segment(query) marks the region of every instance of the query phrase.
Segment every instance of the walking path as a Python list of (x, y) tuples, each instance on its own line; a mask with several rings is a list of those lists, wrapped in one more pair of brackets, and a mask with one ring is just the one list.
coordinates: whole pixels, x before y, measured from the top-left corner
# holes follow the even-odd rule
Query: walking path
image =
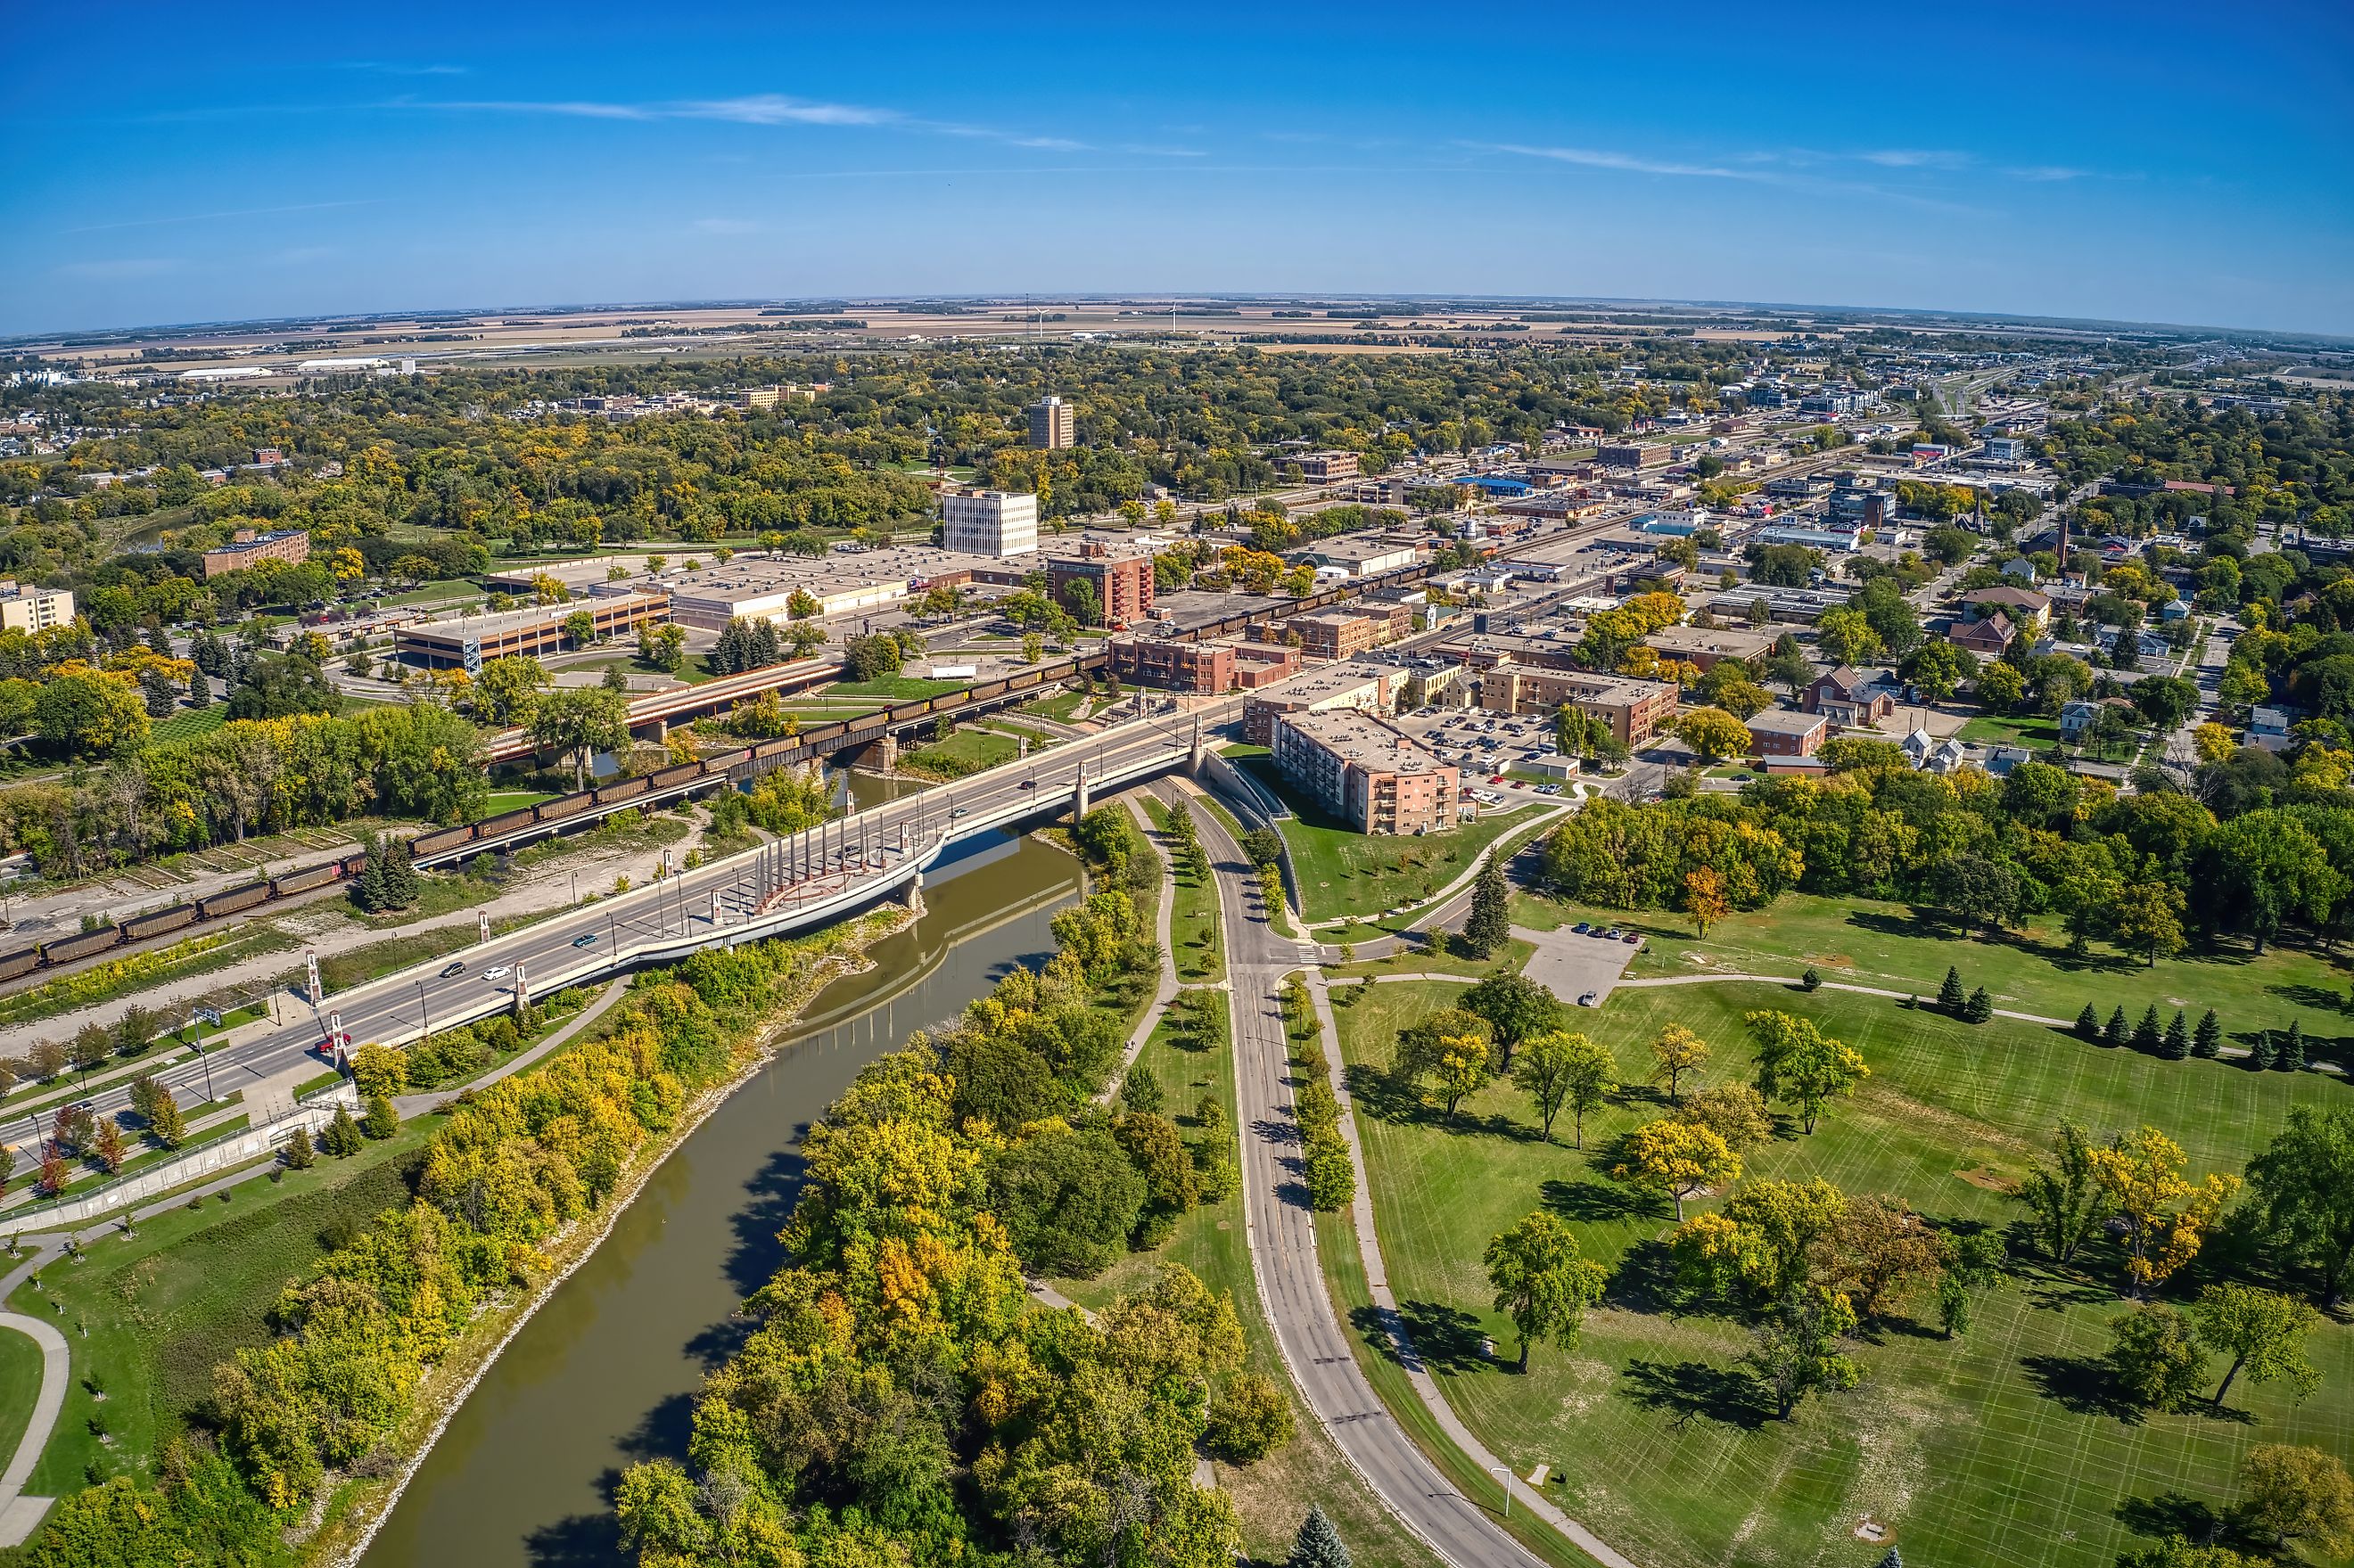
[(1196, 816), (1203, 843), (1216, 870), (1228, 942), (1231, 1019), (1235, 1039), (1239, 1124), (1245, 1130), (1244, 1192), (1247, 1236), (1261, 1307), (1303, 1402), (1341, 1453), (1386, 1508), (1454, 1568), (1535, 1568), (1540, 1561), (1447, 1480), (1384, 1405), (1354, 1358), (1350, 1337), (1325, 1287), (1312, 1220), (1302, 1188), (1284, 1025), (1277, 993), (1283, 975), (1302, 966), (1314, 946), (1278, 937), (1268, 923), (1261, 885), (1228, 828), (1214, 812)]
[(1158, 849), (1162, 870), (1162, 880), (1156, 916), (1156, 938), (1161, 957), (1161, 972), (1153, 1002), (1145, 1010), (1124, 1049), (1119, 1068), (1096, 1097), (1098, 1103), (1109, 1103), (1180, 988), (1172, 944), (1173, 906), (1177, 893), (1174, 858), (1169, 844), (1161, 841), (1138, 797), (1129, 793), (1124, 800), (1139, 828)]
[[(0, 1472), (0, 1547), (16, 1546), (30, 1535), (52, 1502), (52, 1499), (25, 1496), (24, 1489), (53, 1431), (62, 1408), (69, 1376), (69, 1357), (67, 1340), (56, 1326), (26, 1313), (0, 1310), (0, 1327), (14, 1330), (31, 1338), (41, 1351), (43, 1367), (40, 1385), (30, 1417), (5, 1472)], [(57, 1254), (55, 1245), (37, 1249), (0, 1281), (0, 1302)]]
[(1606, 1568), (1636, 1568), (1631, 1562), (1512, 1472), (1467, 1428), (1452, 1410), (1413, 1343), (1386, 1278), (1385, 1264), (1376, 1232), (1367, 1170), (1339, 1047), (1337, 1027), (1320, 973), (1310, 967), (1304, 973), (1326, 1049), (1329, 1075), (1341, 1107), (1341, 1128), (1360, 1176), (1352, 1203), (1352, 1218), (1369, 1292), (1396, 1356), (1420, 1400), (1443, 1432), (1474, 1466), (1490, 1474), (1501, 1476), (1514, 1503), (1535, 1513)]

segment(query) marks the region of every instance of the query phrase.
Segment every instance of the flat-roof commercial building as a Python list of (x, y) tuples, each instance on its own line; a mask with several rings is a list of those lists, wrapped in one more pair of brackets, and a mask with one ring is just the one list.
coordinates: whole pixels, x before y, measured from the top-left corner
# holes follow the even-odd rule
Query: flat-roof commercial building
[(1633, 747), (1665, 726), (1677, 712), (1678, 689), (1674, 684), (1600, 673), (1544, 669), (1505, 662), (1481, 676), (1479, 706), (1498, 712), (1552, 715), (1564, 704), (1608, 724), (1616, 739)]
[(416, 660), (429, 668), (459, 668), (478, 674), (486, 661), (507, 656), (538, 656), (557, 652), (565, 642), (565, 622), (575, 614), (588, 613), (596, 637), (616, 636), (646, 623), (659, 623), (669, 619), (669, 600), (658, 592), (635, 592), (426, 622), (396, 629), (394, 641), (395, 655)]
[(1297, 673), (1301, 666), (1298, 652), (1287, 645), (1246, 641), (1233, 643), (1235, 655), (1234, 683), (1238, 688), (1255, 690), (1272, 685)]
[(1280, 715), (1349, 709), (1378, 713), (1391, 712), (1408, 672), (1401, 668), (1354, 662), (1319, 667), (1263, 689), (1246, 700), (1244, 714), (1244, 738), (1252, 745), (1271, 746), (1274, 722)]
[(1367, 714), (1334, 711), (1284, 715), (1273, 721), (1271, 751), (1279, 773), (1326, 812), (1363, 834), (1412, 834), (1452, 829), (1457, 820), (1457, 770), (1405, 735)]
[(1766, 758), (1813, 757), (1827, 734), (1829, 722), (1826, 715), (1783, 709), (1767, 709), (1758, 713), (1744, 722), (1756, 756)]
[(1387, 641), (1391, 621), (1385, 613), (1378, 617), (1335, 609), (1291, 618), (1284, 623), (1287, 630), (1298, 633), (1301, 652), (1309, 658), (1326, 660), (1346, 659)]
[(1058, 606), (1072, 607), (1071, 586), (1084, 584), (1093, 591), (1097, 623), (1120, 628), (1152, 616), (1156, 579), (1149, 546), (1117, 546), (1095, 541), (1086, 541), (1075, 554), (1050, 556), (1046, 564), (1050, 596)]
[(1662, 629), (1643, 639), (1661, 658), (1688, 662), (1704, 673), (1725, 659), (1750, 661), (1765, 658), (1771, 652), (1776, 638), (1766, 633), (1734, 628), (1703, 629), (1681, 624)]
[(1595, 460), (1601, 467), (1638, 471), (1668, 467), (1673, 459), (1670, 447), (1659, 444), (1624, 443), (1599, 446)]
[(250, 568), (268, 559), (297, 565), (309, 559), (310, 537), (302, 528), (259, 533), (250, 529), (237, 530), (228, 545), (205, 552), (201, 559), (207, 579), (228, 572)]
[(1341, 537), (1321, 542), (1300, 552), (1299, 557), (1320, 567), (1341, 568), (1353, 577), (1373, 576), (1412, 566), (1420, 558), (1420, 550), (1411, 544), (1400, 544), (1376, 538), (1353, 538)]
[(1361, 470), (1359, 454), (1351, 451), (1330, 450), (1305, 454), (1286, 461), (1297, 462), (1304, 478), (1314, 482), (1329, 482), (1359, 477)]
[(71, 590), (27, 588), (9, 579), (0, 579), (0, 630), (32, 633), (69, 624), (75, 618), (75, 600)]
[(1157, 638), (1129, 637), (1112, 639), (1107, 646), (1114, 672), (1119, 678), (1160, 689), (1197, 694), (1223, 694), (1235, 685), (1235, 649), (1232, 643), (1182, 641)]
[(1026, 408), (1029, 445), (1034, 450), (1064, 450), (1076, 446), (1075, 408), (1059, 397), (1050, 395)]
[(951, 486), (942, 491), (943, 547), (951, 552), (997, 558), (1031, 554), (1037, 549), (1038, 508), (1036, 495)]

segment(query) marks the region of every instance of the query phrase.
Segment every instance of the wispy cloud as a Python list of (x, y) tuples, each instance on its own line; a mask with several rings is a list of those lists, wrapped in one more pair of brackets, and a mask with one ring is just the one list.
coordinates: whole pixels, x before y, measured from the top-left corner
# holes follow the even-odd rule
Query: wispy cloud
[(2092, 177), (2092, 171), (2056, 165), (2042, 165), (2006, 169), (2006, 173), (2017, 179), (2041, 183), (2062, 182)]
[(1469, 143), (1483, 150), (1551, 160), (1583, 166), (1669, 176), (1755, 181), (1769, 181), (1773, 176), (1756, 170), (1744, 170), (1715, 164), (1688, 163), (1615, 151), (1569, 147), (1539, 146), (1512, 143)]
[(450, 77), (468, 74), (468, 68), (452, 64), (358, 60), (333, 62), (332, 69), (397, 77)]
[(1960, 215), (1975, 210), (1954, 202), (1912, 190), (1799, 172), (1814, 154), (1761, 152), (1728, 154), (1713, 162), (1692, 161), (1615, 150), (1504, 143), (1465, 143), (1472, 150), (1548, 160), (1584, 167), (1668, 177), (1732, 181), (1829, 194), (1860, 195)]
[(279, 214), (345, 208), (380, 204), (385, 198), (353, 199), (222, 210), (201, 213), (155, 216), (72, 227), (58, 231), (62, 234), (80, 234)]
[(1884, 167), (1899, 169), (1920, 168), (1956, 171), (1971, 166), (1977, 160), (1968, 153), (1947, 150), (1885, 149), (1861, 152), (1853, 155), (1862, 161)]
[[(914, 115), (893, 108), (812, 100), (780, 94), (758, 94), (733, 98), (650, 102), (489, 100), (451, 101), (406, 100), (386, 106), (398, 109), (548, 115), (626, 122), (705, 121), (759, 126), (805, 126), (882, 129), (973, 140), (1040, 151), (1081, 152), (1103, 150), (1077, 139)], [(1139, 154), (1178, 157), (1201, 155), (1192, 150), (1122, 143), (1111, 149)]]
[(62, 264), (56, 270), (60, 275), (91, 281), (122, 281), (154, 276), (175, 270), (181, 264), (177, 259), (159, 258), (119, 258), (80, 261)]

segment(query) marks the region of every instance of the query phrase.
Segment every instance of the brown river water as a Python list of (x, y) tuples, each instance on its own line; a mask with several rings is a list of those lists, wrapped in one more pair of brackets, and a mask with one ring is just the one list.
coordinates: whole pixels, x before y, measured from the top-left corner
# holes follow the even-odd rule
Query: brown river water
[(872, 949), (875, 967), (822, 991), (769, 1062), (713, 1112), (655, 1171), (594, 1253), (554, 1291), (486, 1372), (451, 1419), (361, 1560), (363, 1568), (565, 1568), (624, 1562), (609, 1511), (610, 1492), (622, 1467), (645, 1457), (684, 1456), (694, 1395), (705, 1371), (732, 1354), (749, 1327), (733, 1312), (781, 1263), (776, 1236), (790, 1213), (799, 1181), (798, 1141), (807, 1126), (873, 1058), (986, 991), (1013, 963), (1039, 963), (1051, 953), (1050, 916), (1079, 893), (1078, 867), (1065, 853), (1034, 841), (989, 838), (927, 875), (925, 916)]

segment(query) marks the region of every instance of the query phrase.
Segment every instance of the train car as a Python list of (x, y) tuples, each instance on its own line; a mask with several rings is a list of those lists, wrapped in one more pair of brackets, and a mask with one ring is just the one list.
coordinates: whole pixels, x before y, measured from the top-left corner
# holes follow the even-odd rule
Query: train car
[(703, 769), (706, 776), (723, 775), (734, 768), (750, 759), (754, 754), (750, 748), (740, 748), (703, 758)]
[(648, 787), (651, 791), (666, 790), (688, 782), (701, 776), (704, 767), (699, 761), (671, 766), (648, 776)]
[(29, 972), (39, 966), (41, 959), (40, 948), (29, 945), (5, 953), (0, 953), (0, 980), (14, 979)]
[(467, 843), (475, 836), (475, 828), (470, 824), (424, 833), (409, 841), (409, 849), (413, 858), (440, 854)]
[(798, 749), (806, 743), (807, 736), (799, 735), (764, 742), (750, 753), (755, 760), (767, 760)]
[(537, 820), (534, 808), (525, 808), (499, 814), (483, 820), (475, 825), (475, 837), (480, 840), (490, 840), (534, 824)]
[(1010, 681), (1002, 678), (976, 686), (970, 690), (970, 696), (972, 701), (986, 701), (1002, 694), (1010, 689)]
[(193, 904), (184, 904), (130, 918), (122, 922), (121, 927), (125, 941), (137, 941), (193, 924), (198, 917), (198, 907)]
[(270, 885), (273, 896), (282, 897), (324, 885), (344, 874), (342, 865), (335, 863), (328, 863), (288, 874), (274, 879)]
[(532, 809), (535, 821), (547, 822), (563, 820), (591, 809), (595, 803), (592, 791), (565, 796), (542, 803)]
[(270, 885), (266, 881), (259, 881), (205, 896), (197, 901), (197, 906), (204, 918), (212, 919), (249, 907), (265, 901), (270, 896)]
[(355, 880), (364, 874), (368, 857), (366, 852), (361, 851), (345, 856), (336, 863), (335, 868), (341, 877), (347, 880)]
[(53, 966), (70, 961), (106, 950), (122, 941), (122, 932), (114, 927), (62, 938), (44, 944), (40, 950), (43, 964)]
[(644, 777), (636, 777), (600, 786), (593, 792), (597, 804), (601, 806), (627, 800), (646, 792), (649, 784)]

